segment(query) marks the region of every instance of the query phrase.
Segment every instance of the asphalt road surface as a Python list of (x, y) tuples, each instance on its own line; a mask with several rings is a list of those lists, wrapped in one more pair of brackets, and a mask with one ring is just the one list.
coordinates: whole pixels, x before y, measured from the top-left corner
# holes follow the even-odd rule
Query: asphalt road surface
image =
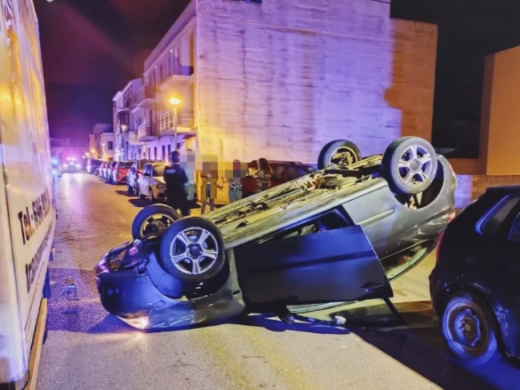
[(449, 358), (439, 336), (438, 326), (429, 303), (427, 277), (434, 263), (433, 255), (393, 284), (396, 305), (409, 325), (399, 328), (382, 302), (344, 307), (312, 314), (325, 319), (331, 312), (345, 312), (351, 323), (359, 325), (351, 331), (329, 327), (301, 324), (289, 326), (276, 319), (254, 316), (238, 322), (203, 328), (147, 334), (135, 331), (104, 311), (97, 296), (93, 267), (103, 254), (113, 247), (131, 238), (130, 226), (134, 216), (146, 202), (127, 197), (123, 186), (111, 186), (85, 173), (63, 174), (59, 184), (58, 213), (55, 259), (51, 264), (52, 297), (49, 303), (49, 336), (43, 350), (38, 382), (38, 390), (76, 390), (139, 389), (161, 390), (198, 389), (314, 389), (400, 389), (520, 389), (520, 364), (502, 359), (482, 368), (469, 370), (458, 366)]

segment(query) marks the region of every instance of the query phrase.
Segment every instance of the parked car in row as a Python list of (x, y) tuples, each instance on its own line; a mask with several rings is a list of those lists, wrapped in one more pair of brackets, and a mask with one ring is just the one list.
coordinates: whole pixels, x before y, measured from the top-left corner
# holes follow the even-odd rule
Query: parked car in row
[(107, 166), (107, 167), (105, 171), (105, 176), (104, 178), (107, 183), (112, 184), (113, 174), (113, 172), (118, 162), (116, 161), (111, 161)]
[(144, 159), (140, 160), (134, 161), (131, 167), (128, 172), (127, 179), (127, 191), (128, 195), (136, 195), (138, 190), (138, 181), (142, 174), (143, 169), (146, 164), (150, 163), (159, 162), (163, 162), (160, 160), (157, 161)]
[(137, 193), (135, 194), (142, 199), (149, 198), (150, 203), (154, 203), (158, 200), (164, 200), (165, 196), (166, 186), (164, 180), (164, 173), (166, 166), (166, 164), (162, 162), (151, 162), (153, 163), (148, 163), (143, 167), (142, 174), (138, 180)]
[(116, 185), (120, 184), (124, 184), (127, 182), (127, 178), (128, 172), (132, 165), (132, 161), (117, 161), (111, 173), (112, 175), (110, 182)]
[(299, 305), (310, 311), (325, 303), (387, 298), (394, 296), (390, 280), (397, 278), (418, 264), (434, 249), (454, 210), (456, 178), (447, 159), (437, 154), (429, 142), (417, 137), (406, 137), (393, 142), (382, 155), (363, 157), (355, 145), (347, 141), (339, 141), (326, 145), (318, 161), (319, 170), (223, 207), (200, 217), (180, 218), (176, 211), (164, 205), (153, 205), (142, 210), (135, 219), (132, 228), (134, 243), (126, 243), (109, 251), (95, 267), (99, 295), (106, 310), (136, 328), (153, 330), (174, 328), (220, 321), (248, 312), (284, 313)]

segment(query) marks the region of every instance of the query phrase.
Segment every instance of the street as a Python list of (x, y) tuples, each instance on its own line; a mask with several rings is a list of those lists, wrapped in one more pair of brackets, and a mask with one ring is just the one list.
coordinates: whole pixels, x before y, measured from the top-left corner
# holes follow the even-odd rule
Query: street
[[(97, 177), (83, 173), (66, 174), (60, 179), (57, 199), (58, 219), (54, 260), (50, 265), (52, 294), (49, 304), (49, 336), (42, 353), (38, 384), (39, 390), (174, 389), (400, 389), (520, 389), (520, 372), (517, 364), (504, 360), (492, 363), (495, 367), (480, 368), (470, 371), (458, 366), (450, 359), (442, 342), (434, 314), (429, 303), (428, 276), (435, 262), (435, 253), (393, 284), (396, 305), (409, 324), (409, 328), (391, 326), (392, 317), (380, 302), (348, 306), (348, 317), (354, 323), (361, 318), (382, 325), (355, 328), (352, 332), (336, 328), (303, 324), (288, 326), (275, 318), (251, 317), (239, 322), (187, 330), (146, 334), (135, 331), (107, 313), (99, 302), (93, 268), (102, 255), (113, 247), (131, 238), (130, 226), (134, 216), (147, 202), (126, 196), (126, 187), (106, 185)], [(345, 311), (346, 307), (310, 314), (324, 319), (332, 312)]]

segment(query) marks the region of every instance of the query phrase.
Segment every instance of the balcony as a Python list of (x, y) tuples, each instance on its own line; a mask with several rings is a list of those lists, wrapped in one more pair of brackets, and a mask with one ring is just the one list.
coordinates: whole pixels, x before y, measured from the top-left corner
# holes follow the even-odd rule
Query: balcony
[(136, 146), (140, 146), (143, 144), (141, 143), (143, 142), (139, 141), (138, 132), (136, 131), (129, 131), (128, 134), (128, 141), (129, 145)]
[(193, 81), (194, 71), (194, 66), (184, 66), (177, 63), (174, 65), (170, 76), (163, 81), (161, 83), (159, 87), (162, 90), (167, 90), (181, 86), (184, 84), (188, 84)]
[[(194, 123), (194, 115), (192, 110), (186, 109), (178, 110), (177, 119), (177, 134), (189, 134), (193, 131)], [(172, 111), (167, 112), (163, 113), (159, 116), (159, 130), (161, 135), (175, 135), (175, 126), (174, 115)]]
[(155, 101), (155, 95), (154, 91), (151, 87), (147, 86), (143, 86), (135, 93), (132, 99), (132, 112), (140, 108), (151, 108)]
[(142, 142), (147, 141), (152, 141), (158, 138), (154, 134), (151, 126), (145, 123), (137, 127), (137, 137), (138, 141)]

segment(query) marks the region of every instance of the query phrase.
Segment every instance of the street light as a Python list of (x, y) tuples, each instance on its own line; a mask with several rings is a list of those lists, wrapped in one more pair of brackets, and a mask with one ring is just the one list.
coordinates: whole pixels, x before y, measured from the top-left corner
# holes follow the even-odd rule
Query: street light
[(170, 105), (174, 106), (173, 107), (174, 131), (174, 150), (177, 150), (177, 108), (182, 102), (179, 98), (173, 97), (172, 96), (169, 100)]

